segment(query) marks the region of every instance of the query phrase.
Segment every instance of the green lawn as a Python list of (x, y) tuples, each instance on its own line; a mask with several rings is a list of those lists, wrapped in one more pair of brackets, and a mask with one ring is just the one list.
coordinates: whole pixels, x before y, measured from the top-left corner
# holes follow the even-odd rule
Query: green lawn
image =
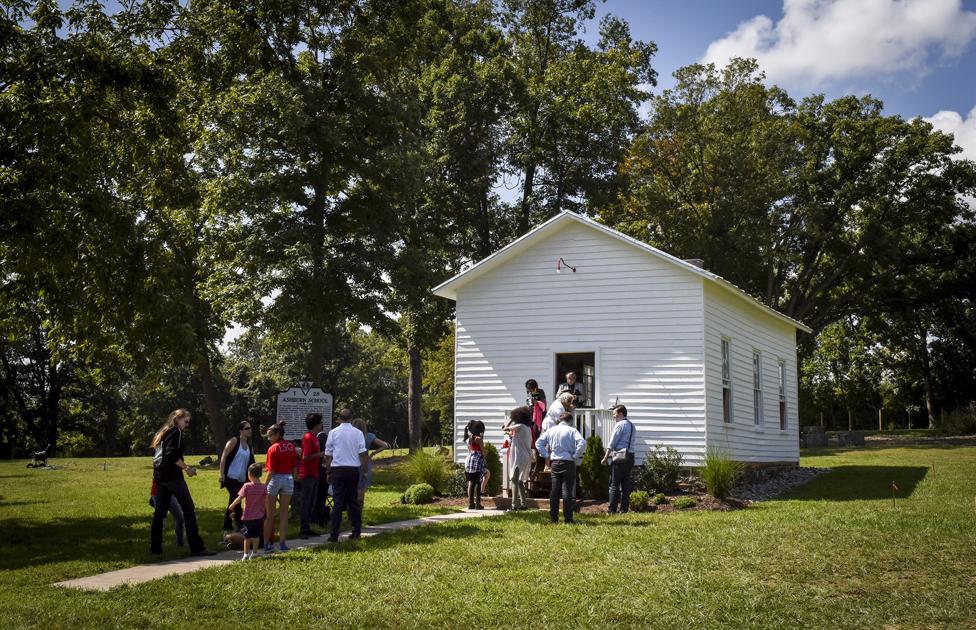
[[(52, 582), (146, 561), (149, 459), (110, 460), (104, 473), (99, 460), (70, 460), (64, 471), (30, 471), (21, 462), (0, 464), (0, 524), (5, 544), (0, 549), (0, 606), (7, 627), (305, 627), (313, 625), (329, 628), (446, 626), (453, 627), (875, 628), (976, 628), (976, 447), (913, 447), (856, 451), (822, 450), (804, 459), (804, 464), (836, 469), (790, 497), (730, 513), (635, 514), (624, 517), (584, 516), (577, 526), (551, 526), (542, 512), (437, 525), (324, 549), (308, 550), (101, 593), (68, 591), (49, 586)], [(213, 472), (190, 481), (210, 540), (217, 533), (221, 503)], [(407, 508), (390, 505), (398, 491), (374, 492), (366, 516), (405, 517)], [(891, 481), (901, 488), (895, 506), (891, 499)]]

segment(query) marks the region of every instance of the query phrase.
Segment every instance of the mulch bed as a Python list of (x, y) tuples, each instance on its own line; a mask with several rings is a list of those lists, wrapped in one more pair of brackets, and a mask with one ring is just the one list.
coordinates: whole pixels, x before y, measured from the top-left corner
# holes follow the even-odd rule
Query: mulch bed
[[(683, 497), (693, 497), (696, 501), (696, 506), (678, 509), (672, 503), (656, 506), (652, 505), (648, 511), (664, 513), (679, 511), (730, 511), (747, 507), (748, 503), (731, 498), (724, 500), (720, 500), (707, 494), (686, 494), (668, 495), (670, 501)], [(579, 502), (578, 512), (585, 514), (606, 514), (608, 505), (606, 500), (591, 500), (587, 499)], [(467, 498), (438, 497), (433, 502), (434, 506), (467, 507)], [(548, 511), (548, 499), (535, 497), (536, 509)], [(495, 497), (483, 497), (483, 503), (486, 508), (495, 507)], [(498, 504), (501, 509), (508, 508), (509, 500), (503, 497), (498, 497)]]

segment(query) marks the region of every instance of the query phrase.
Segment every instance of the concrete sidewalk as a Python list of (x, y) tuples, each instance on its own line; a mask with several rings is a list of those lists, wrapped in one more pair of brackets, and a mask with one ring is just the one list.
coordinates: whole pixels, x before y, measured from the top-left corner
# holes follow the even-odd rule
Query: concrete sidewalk
[[(188, 573), (211, 567), (224, 566), (240, 560), (241, 551), (226, 551), (213, 556), (198, 558), (192, 557), (145, 565), (136, 566), (87, 577), (57, 582), (55, 586), (85, 590), (106, 591), (124, 584), (139, 584), (168, 576)], [(366, 538), (389, 532), (397, 531), (444, 522), (501, 515), (502, 510), (485, 510), (477, 511), (466, 511), (392, 522), (362, 528), (362, 537)], [(327, 539), (324, 535), (318, 538), (289, 540), (288, 545), (291, 550), (322, 546), (326, 544)], [(349, 533), (340, 534), (340, 542), (348, 539)], [(288, 551), (261, 555), (265, 557), (272, 557)]]

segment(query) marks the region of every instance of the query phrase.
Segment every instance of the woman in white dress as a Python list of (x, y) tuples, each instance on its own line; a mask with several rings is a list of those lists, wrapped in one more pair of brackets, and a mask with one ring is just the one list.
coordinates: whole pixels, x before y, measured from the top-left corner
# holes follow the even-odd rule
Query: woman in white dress
[(512, 510), (526, 510), (526, 484), (528, 480), (532, 457), (532, 413), (529, 407), (520, 407), (511, 411), (509, 423), (502, 429), (510, 436), (510, 445), (508, 454), (513, 493)]

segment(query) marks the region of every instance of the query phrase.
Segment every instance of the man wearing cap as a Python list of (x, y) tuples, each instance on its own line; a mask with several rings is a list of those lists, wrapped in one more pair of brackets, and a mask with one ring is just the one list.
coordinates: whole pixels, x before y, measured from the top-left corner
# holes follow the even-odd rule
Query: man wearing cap
[(352, 413), (349, 409), (342, 409), (338, 415), (338, 425), (329, 432), (324, 451), (323, 462), (327, 472), (327, 482), (333, 486), (334, 506), (330, 521), (331, 530), (329, 538), (329, 542), (337, 542), (343, 510), (348, 510), (353, 529), (350, 538), (360, 538), (362, 507), (358, 502), (358, 487), (360, 476), (366, 474), (368, 464), (366, 444), (363, 433), (350, 424)]
[(541, 435), (536, 442), (536, 447), (541, 457), (551, 460), (551, 473), (552, 487), (550, 497), (550, 518), (553, 523), (558, 523), (560, 495), (563, 500), (564, 522), (574, 523), (573, 514), (575, 499), (575, 484), (577, 460), (581, 458), (585, 449), (585, 441), (579, 431), (571, 425), (572, 413), (564, 412), (559, 418), (559, 423)]

